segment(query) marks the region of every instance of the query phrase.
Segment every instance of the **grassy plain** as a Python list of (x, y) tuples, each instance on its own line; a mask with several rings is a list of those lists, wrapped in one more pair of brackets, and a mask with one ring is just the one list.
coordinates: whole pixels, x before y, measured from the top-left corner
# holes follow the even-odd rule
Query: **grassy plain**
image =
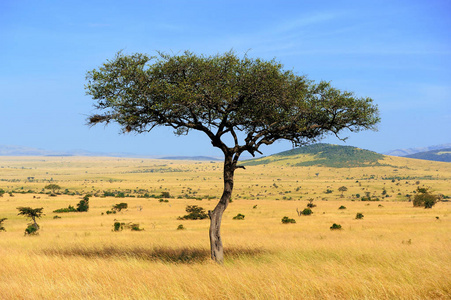
[[(320, 299), (451, 299), (451, 206), (450, 202), (440, 202), (431, 209), (413, 208), (406, 195), (413, 195), (418, 186), (431, 187), (434, 193), (451, 196), (451, 164), (390, 157), (383, 159), (384, 166), (357, 168), (294, 167), (287, 161), (237, 170), (233, 200), (223, 218), (222, 230), (226, 259), (224, 266), (218, 266), (209, 260), (208, 220), (190, 221), (176, 219), (185, 214), (185, 205), (198, 205), (213, 210), (222, 189), (222, 166), (220, 162), (169, 161), (141, 159), (70, 157), (0, 157), (0, 188), (7, 192), (0, 199), (0, 218), (8, 218), (4, 223), (7, 232), (0, 232), (0, 299)], [(38, 222), (41, 226), (40, 236), (24, 238), (23, 233), (28, 221), (17, 213), (17, 206), (44, 207), (45, 216)], [(90, 211), (85, 213), (51, 213), (56, 209), (76, 204), (86, 194), (98, 195), (90, 198)], [(112, 232), (114, 221), (140, 223), (144, 231)], [(114, 214), (104, 214), (113, 204), (127, 201), (129, 210)], [(44, 188), (49, 182), (60, 185), (63, 194), (52, 198)], [(306, 207), (309, 199), (314, 199), (313, 215), (299, 217), (296, 211)], [(145, 194), (158, 196), (167, 191), (172, 197), (161, 203), (159, 198), (142, 198)], [(134, 196), (125, 198), (103, 197), (105, 191)], [(361, 201), (356, 197), (367, 193), (381, 201)], [(281, 219), (285, 216), (296, 219), (297, 224), (282, 224)], [(334, 223), (342, 224), (343, 230), (333, 232), (328, 228)], [(244, 220), (232, 220), (239, 213), (246, 215)], [(358, 211), (365, 216), (361, 221), (354, 218)], [(338, 190), (341, 185), (348, 188), (342, 195)], [(181, 223), (187, 230), (175, 230)], [(338, 210), (342, 204), (346, 209)]]

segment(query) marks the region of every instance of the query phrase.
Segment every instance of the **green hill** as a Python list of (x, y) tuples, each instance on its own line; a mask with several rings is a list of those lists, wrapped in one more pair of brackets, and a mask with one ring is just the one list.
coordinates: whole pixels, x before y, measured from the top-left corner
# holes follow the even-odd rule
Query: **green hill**
[(288, 164), (294, 166), (318, 166), (340, 168), (360, 167), (369, 166), (381, 165), (378, 161), (384, 158), (384, 155), (350, 146), (343, 146), (319, 143), (282, 152), (266, 157), (244, 161), (243, 165), (248, 166), (259, 165), (271, 163)]
[(447, 148), (447, 149), (434, 150), (430, 151), (422, 152), (409, 155), (408, 155), (404, 157), (411, 158), (420, 159), (433, 161), (446, 162), (451, 162), (451, 148)]

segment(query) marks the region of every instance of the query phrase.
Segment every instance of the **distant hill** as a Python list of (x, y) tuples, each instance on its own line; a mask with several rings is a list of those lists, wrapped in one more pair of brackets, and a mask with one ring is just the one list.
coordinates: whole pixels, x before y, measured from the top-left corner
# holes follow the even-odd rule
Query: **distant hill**
[(444, 149), (422, 152), (404, 156), (410, 158), (420, 159), (434, 161), (447, 162), (451, 162), (451, 147)]
[(359, 167), (380, 165), (378, 161), (383, 159), (384, 155), (374, 152), (350, 146), (343, 146), (319, 143), (282, 152), (266, 157), (244, 161), (243, 165), (249, 166), (266, 164), (270, 163), (289, 164), (293, 166), (319, 166), (340, 168), (347, 167)]
[(451, 143), (447, 143), (449, 144), (444, 144), (425, 147), (410, 148), (404, 149), (399, 149), (393, 150), (383, 153), (385, 155), (396, 156), (409, 157), (409, 155), (416, 154), (416, 153), (427, 152), (435, 150), (439, 150), (451, 148)]

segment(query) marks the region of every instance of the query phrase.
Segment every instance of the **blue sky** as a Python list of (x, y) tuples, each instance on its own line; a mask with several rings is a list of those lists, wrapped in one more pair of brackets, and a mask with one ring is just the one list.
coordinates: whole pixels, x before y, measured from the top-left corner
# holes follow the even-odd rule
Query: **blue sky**
[[(153, 54), (157, 51), (176, 53), (188, 50), (200, 54), (217, 54), (233, 49), (239, 55), (279, 60), (287, 68), (316, 81), (323, 80), (331, 81), (333, 86), (355, 92), (357, 96), (372, 97), (379, 107), (382, 121), (377, 132), (365, 132), (350, 134), (346, 144), (379, 152), (400, 148), (427, 146), (451, 142), (451, 1), (392, 1), (146, 1), (79, 1), (31, 1), (1, 0), (0, 6), (0, 144), (25, 146), (61, 151), (76, 149), (107, 152), (128, 152), (143, 155), (221, 155), (203, 135), (194, 133), (186, 137), (175, 137), (170, 129), (162, 128), (145, 135), (121, 135), (117, 126), (85, 127), (87, 115), (93, 113), (93, 100), (84, 93), (86, 71), (95, 69), (121, 49), (128, 54), (139, 52)], [(263, 149), (265, 155), (289, 149), (291, 143), (281, 142)], [(330, 137), (325, 142), (341, 144), (336, 138)]]

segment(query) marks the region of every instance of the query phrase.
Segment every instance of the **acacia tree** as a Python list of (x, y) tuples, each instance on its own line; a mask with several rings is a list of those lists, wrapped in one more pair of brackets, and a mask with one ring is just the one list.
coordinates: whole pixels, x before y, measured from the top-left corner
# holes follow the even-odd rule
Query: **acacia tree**
[(19, 209), (19, 214), (17, 215), (23, 215), (29, 218), (34, 222), (32, 224), (31, 222), (25, 231), (25, 234), (37, 234), (37, 233), (40, 228), (40, 227), (37, 223), (36, 219), (38, 218), (38, 219), (42, 217), (43, 213), (42, 211), (43, 209), (42, 207), (40, 208), (22, 207), (17, 207), (18, 211)]
[(179, 56), (160, 53), (156, 56), (141, 54), (126, 55), (119, 52), (114, 59), (109, 60), (97, 69), (87, 72), (85, 90), (95, 101), (95, 108), (101, 112), (89, 116), (88, 125), (117, 122), (124, 132), (146, 133), (159, 126), (172, 126), (176, 135), (183, 135), (195, 130), (205, 133), (209, 138), (213, 146), (218, 148), (224, 153), (224, 167), (223, 174), (224, 186), (222, 196), (213, 211), (209, 211), (211, 256), (216, 262), (223, 263), (223, 247), (220, 232), (221, 219), (232, 195), (235, 169), (244, 167), (238, 165), (238, 160), (244, 151), (254, 156), (262, 145), (270, 145), (279, 140), (289, 140), (297, 147), (319, 140), (327, 134), (333, 134), (340, 138), (339, 134), (346, 130), (354, 132), (366, 129), (374, 129), (379, 120), (377, 107), (370, 98), (358, 98), (352, 92), (342, 91), (332, 87), (328, 82), (315, 83), (307, 78), (284, 70), (282, 65), (274, 60), (268, 61), (238, 56), (232, 52), (210, 56), (197, 55), (187, 51)]

